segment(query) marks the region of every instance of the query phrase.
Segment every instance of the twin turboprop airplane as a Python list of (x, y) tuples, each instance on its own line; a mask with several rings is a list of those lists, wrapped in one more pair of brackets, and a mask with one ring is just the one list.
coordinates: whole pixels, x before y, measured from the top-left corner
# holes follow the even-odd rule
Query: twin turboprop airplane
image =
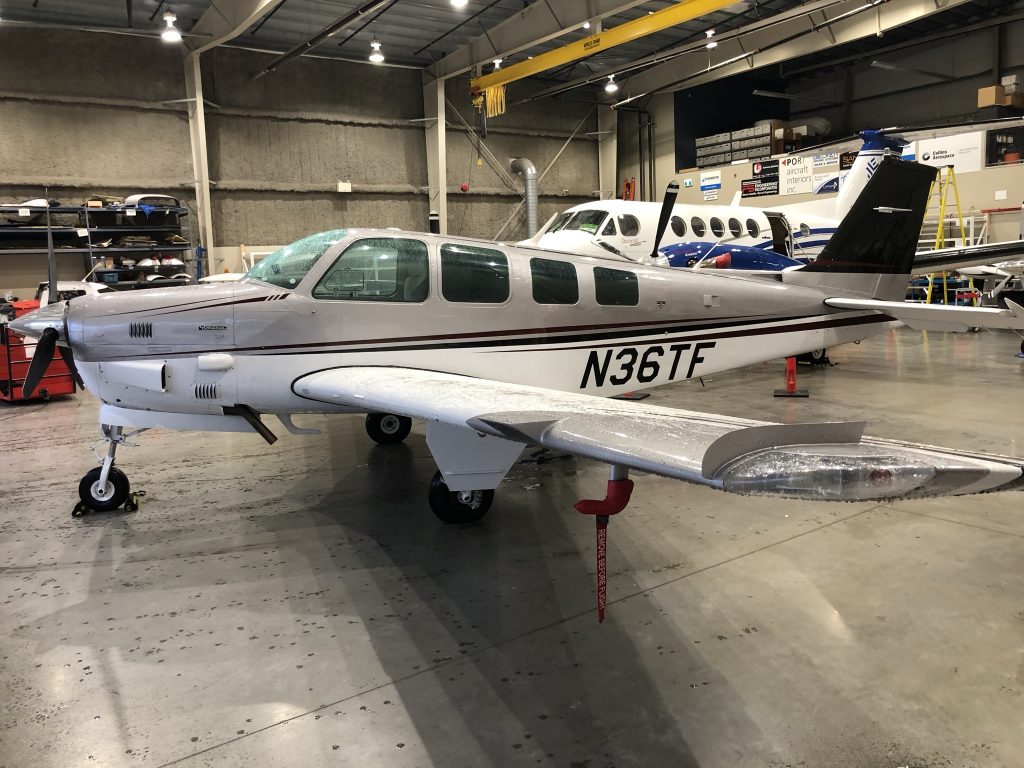
[[(944, 137), (970, 131), (1020, 127), (1024, 122), (1018, 118), (1006, 118), (983, 123), (910, 128), (895, 127), (860, 132), (860, 147), (850, 169), (841, 182), (837, 174), (825, 184), (837, 197), (776, 206), (771, 211), (733, 201), (732, 205), (674, 204), (663, 204), (612, 199), (595, 201), (574, 206), (551, 218), (539, 232), (521, 244), (598, 256), (610, 252), (644, 263), (656, 260), (661, 249), (660, 262), (679, 267), (728, 268), (746, 270), (781, 270), (816, 259), (887, 153), (899, 156), (911, 141)], [(1019, 241), (921, 252), (922, 262), (914, 271), (919, 274), (1020, 256), (1024, 252)], [(848, 145), (849, 138), (801, 151), (793, 156), (835, 151)], [(657, 226), (665, 206), (671, 209), (668, 228)]]
[(272, 443), (275, 438), (259, 414), (275, 415), (287, 430), (300, 434), (291, 417), (298, 413), (363, 413), (369, 435), (379, 443), (399, 442), (408, 434), (412, 418), (425, 419), (427, 444), (439, 468), (429, 491), (430, 508), (445, 522), (472, 522), (487, 513), (495, 490), (527, 444), (545, 446), (611, 464), (607, 498), (577, 507), (603, 521), (626, 506), (633, 486), (627, 471), (635, 469), (738, 492), (833, 500), (882, 499), (1024, 488), (1024, 460), (862, 437), (864, 423), (772, 424), (606, 399), (619, 394), (860, 339), (884, 330), (892, 320), (992, 327), (1024, 327), (1024, 308), (968, 309), (903, 304), (903, 295), (934, 169), (887, 157), (817, 261), (806, 268), (757, 278), (643, 265), (607, 254), (598, 258), (461, 238), (386, 230), (341, 229), (305, 237), (259, 262), (241, 282), (97, 295), (47, 307), (11, 323), (13, 329), (40, 339), (24, 389), (30, 396), (58, 345), (100, 403), (101, 432), (109, 444), (105, 459), (80, 480), (81, 511), (118, 508), (129, 496), (129, 480), (113, 461), (127, 430), (167, 429), (256, 432)]

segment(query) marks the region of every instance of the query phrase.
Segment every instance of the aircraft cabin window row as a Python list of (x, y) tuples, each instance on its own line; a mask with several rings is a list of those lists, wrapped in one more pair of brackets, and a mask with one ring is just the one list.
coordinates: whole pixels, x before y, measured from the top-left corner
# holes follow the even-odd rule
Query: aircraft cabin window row
[(418, 240), (399, 238), (369, 238), (356, 241), (343, 252), (314, 288), (312, 294), (315, 299), (397, 302), (423, 302), (429, 294), (429, 262), (426, 244)]
[(743, 228), (739, 220), (735, 218), (730, 218), (728, 221), (729, 230), (731, 235), (734, 237), (740, 237), (743, 233)]
[(703, 220), (696, 216), (691, 219), (691, 228), (694, 235), (701, 238), (706, 232), (706, 226)]
[(724, 236), (725, 229), (722, 220), (716, 217), (712, 217), (710, 221), (710, 227), (712, 232), (716, 237), (720, 237)]
[(672, 216), (670, 220), (670, 226), (674, 234), (678, 237), (683, 237), (686, 235), (687, 229), (686, 225), (682, 218), (678, 216)]
[(623, 214), (618, 216), (618, 228), (621, 235), (625, 237), (634, 237), (638, 235), (640, 228), (639, 220), (635, 216), (628, 214)]
[(757, 221), (753, 219), (747, 219), (746, 223), (747, 233), (751, 238), (755, 238), (759, 237), (760, 233), (760, 227)]
[(503, 303), (509, 299), (509, 270), (507, 256), (500, 251), (476, 246), (445, 244), (440, 247), (441, 291), (444, 298), (452, 302), (479, 303)]

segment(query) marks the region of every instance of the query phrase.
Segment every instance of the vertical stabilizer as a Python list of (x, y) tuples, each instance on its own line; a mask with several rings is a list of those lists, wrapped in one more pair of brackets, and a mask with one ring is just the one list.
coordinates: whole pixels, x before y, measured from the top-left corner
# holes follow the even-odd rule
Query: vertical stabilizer
[(835, 216), (837, 220), (843, 219), (851, 209), (854, 203), (873, 175), (887, 152), (898, 157), (907, 142), (900, 138), (888, 136), (878, 130), (866, 130), (859, 133), (863, 143), (851, 168), (841, 185), (835, 201)]

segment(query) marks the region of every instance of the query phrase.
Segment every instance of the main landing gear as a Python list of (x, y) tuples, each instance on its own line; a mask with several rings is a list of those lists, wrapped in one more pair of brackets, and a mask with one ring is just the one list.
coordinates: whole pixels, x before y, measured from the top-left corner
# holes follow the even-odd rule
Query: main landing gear
[(89, 470), (82, 478), (79, 485), (80, 502), (72, 509), (72, 517), (79, 518), (90, 512), (110, 511), (122, 507), (127, 511), (137, 511), (139, 504), (139, 499), (142, 493), (131, 493), (129, 479), (121, 470), (114, 466), (115, 453), (118, 445), (126, 442), (126, 437), (121, 426), (101, 425), (101, 431), (107, 444), (107, 451), (100, 466)]
[(441, 472), (437, 471), (432, 479), (429, 492), (430, 507), (436, 516), (445, 523), (454, 524), (464, 524), (478, 521), (488, 512), (494, 500), (494, 490), (451, 491), (445, 482)]
[(383, 445), (388, 445), (403, 442), (410, 432), (413, 421), (409, 418), (392, 414), (376, 413), (371, 413), (366, 416), (365, 428), (369, 437), (377, 443)]

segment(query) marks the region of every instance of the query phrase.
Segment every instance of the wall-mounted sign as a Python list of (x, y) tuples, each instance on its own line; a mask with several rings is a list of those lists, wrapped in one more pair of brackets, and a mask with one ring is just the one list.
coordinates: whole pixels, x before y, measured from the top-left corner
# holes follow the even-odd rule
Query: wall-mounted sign
[(779, 175), (779, 160), (755, 161), (752, 166), (752, 172), (755, 178), (769, 178), (773, 177), (777, 178)]
[(980, 171), (984, 163), (983, 155), (985, 143), (985, 132), (973, 132), (952, 136), (917, 141), (918, 162), (936, 167), (953, 165), (957, 173)]
[(702, 191), (722, 189), (721, 176), (720, 171), (712, 171), (708, 172), (702, 172), (700, 175), (700, 188)]
[(827, 168), (833, 166), (838, 165), (839, 161), (839, 153), (837, 152), (814, 155), (813, 160), (813, 167), (816, 169)]
[(811, 193), (813, 188), (813, 174), (812, 163), (808, 157), (785, 157), (780, 162), (780, 193), (784, 195), (803, 194)]
[(848, 170), (852, 167), (858, 153), (855, 150), (850, 152), (844, 152), (840, 154), (839, 163), (840, 169), (841, 171)]
[(779, 181), (777, 176), (773, 177), (757, 177), (749, 179), (745, 179), (741, 181), (741, 197), (744, 198), (777, 195), (779, 190)]

